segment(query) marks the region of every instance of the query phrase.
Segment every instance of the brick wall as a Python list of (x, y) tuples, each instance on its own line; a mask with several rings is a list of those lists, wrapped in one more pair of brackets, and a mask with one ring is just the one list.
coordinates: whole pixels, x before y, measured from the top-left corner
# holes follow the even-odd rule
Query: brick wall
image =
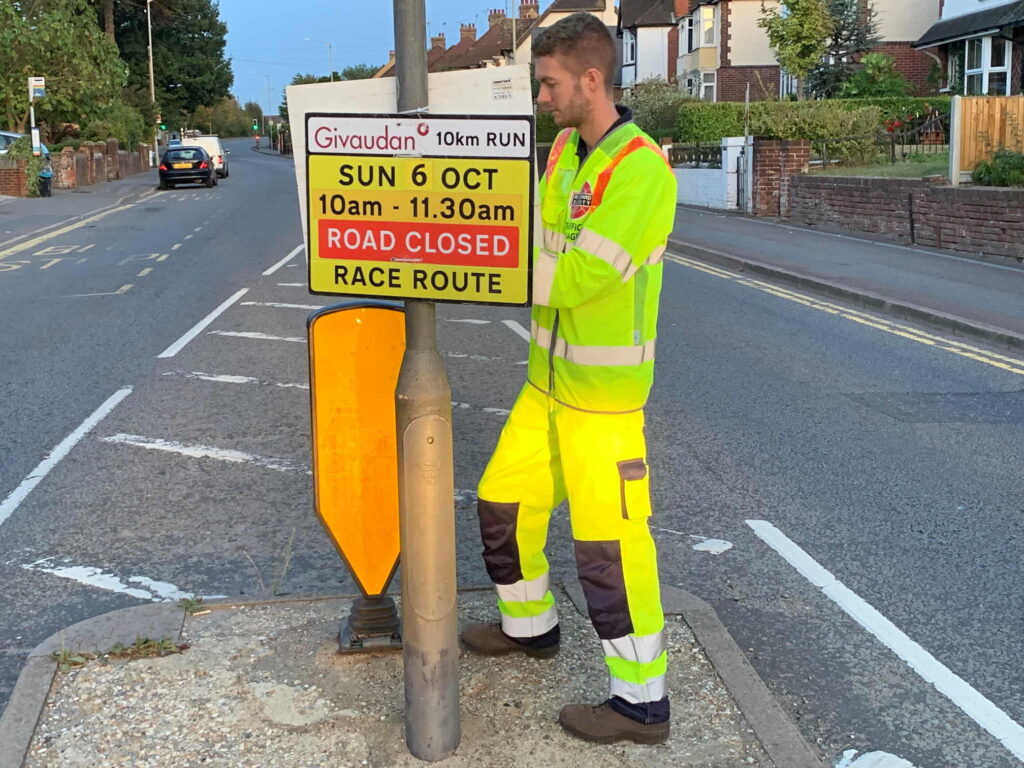
[(53, 182), (53, 189), (73, 189), (77, 187), (77, 165), (76, 161), (77, 153), (71, 147), (66, 147), (59, 153), (51, 154), (51, 163), (54, 171)]
[(897, 242), (942, 248), (974, 255), (1021, 258), (1024, 254), (1024, 190), (981, 187), (952, 187), (936, 181), (903, 179), (847, 178), (806, 175), (794, 178), (790, 184), (792, 220), (798, 223), (873, 235)]
[(730, 66), (718, 68), (718, 87), (717, 101), (741, 102), (745, 100), (746, 86), (750, 84), (750, 101), (777, 100), (780, 86), (780, 68), (776, 66)]
[(0, 161), (0, 195), (23, 197), (26, 195), (26, 177), (25, 170), (26, 160), (13, 160), (3, 157)]
[(756, 216), (790, 216), (791, 198), (791, 184), (793, 179), (806, 172), (810, 160), (811, 142), (804, 140), (767, 140), (758, 138), (754, 140), (752, 169), (753, 173), (753, 201), (751, 213)]
[[(871, 51), (889, 56), (895, 60), (896, 69), (907, 79), (911, 86), (911, 95), (920, 96), (932, 95), (937, 93), (938, 84), (928, 82), (935, 61), (922, 51), (911, 48), (911, 42), (895, 42), (889, 41), (878, 46)], [(941, 74), (945, 78), (945, 69)]]

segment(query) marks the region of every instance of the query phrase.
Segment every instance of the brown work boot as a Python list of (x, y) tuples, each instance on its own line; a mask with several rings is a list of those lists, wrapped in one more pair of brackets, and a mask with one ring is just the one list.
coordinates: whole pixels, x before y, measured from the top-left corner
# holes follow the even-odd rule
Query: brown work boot
[(616, 712), (607, 701), (597, 706), (587, 705), (569, 705), (562, 708), (559, 717), (559, 721), (563, 728), (573, 735), (586, 741), (605, 744), (627, 739), (639, 744), (661, 744), (669, 737), (670, 725), (668, 721), (649, 724), (639, 722)]
[(521, 643), (505, 634), (501, 629), (500, 623), (475, 623), (467, 626), (460, 635), (462, 642), (469, 650), (482, 655), (496, 656), (519, 652), (533, 658), (550, 658), (556, 655), (559, 649), (557, 627), (544, 636), (546, 642), (550, 642), (553, 633), (554, 643), (540, 647), (526, 643)]

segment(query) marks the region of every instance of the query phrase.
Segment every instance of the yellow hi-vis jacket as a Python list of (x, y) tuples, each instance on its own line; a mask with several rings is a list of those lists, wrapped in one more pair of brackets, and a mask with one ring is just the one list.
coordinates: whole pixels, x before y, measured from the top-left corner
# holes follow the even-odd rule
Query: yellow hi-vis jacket
[(530, 384), (564, 405), (581, 410), (604, 413), (621, 413), (643, 408), (653, 382), (657, 316), (662, 277), (662, 259), (673, 224), (676, 205), (676, 181), (661, 149), (633, 123), (624, 123), (605, 136), (580, 165), (577, 149), (580, 134), (568, 128), (556, 138), (539, 191), (543, 238), (534, 260), (532, 326), (527, 378)]

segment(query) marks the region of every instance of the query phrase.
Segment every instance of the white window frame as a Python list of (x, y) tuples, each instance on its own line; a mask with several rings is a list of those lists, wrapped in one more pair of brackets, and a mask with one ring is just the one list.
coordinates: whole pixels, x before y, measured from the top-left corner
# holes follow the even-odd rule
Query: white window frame
[[(963, 62), (963, 86), (965, 95), (968, 95), (968, 82), (971, 77), (981, 77), (981, 88), (979, 93), (970, 95), (1011, 95), (1011, 65), (1013, 57), (1013, 46), (1012, 41), (1000, 38), (1004, 44), (1004, 61), (1002, 66), (995, 67), (991, 65), (993, 36), (986, 36), (979, 38), (971, 38), (967, 40), (964, 47)], [(1005, 88), (1003, 94), (989, 94), (990, 74), (1005, 74)], [(971, 46), (976, 43), (981, 43), (980, 67), (970, 68), (969, 61)]]
[(701, 100), (714, 103), (716, 102), (717, 88), (717, 72), (702, 72), (700, 74), (700, 81), (699, 85), (700, 91), (698, 95)]
[(690, 17), (690, 21), (693, 31), (694, 49), (704, 47), (716, 47), (718, 38), (718, 30), (716, 6), (708, 5), (702, 5), (697, 8)]
[(623, 29), (623, 65), (634, 65), (636, 62), (637, 48), (637, 42), (636, 35), (629, 29)]

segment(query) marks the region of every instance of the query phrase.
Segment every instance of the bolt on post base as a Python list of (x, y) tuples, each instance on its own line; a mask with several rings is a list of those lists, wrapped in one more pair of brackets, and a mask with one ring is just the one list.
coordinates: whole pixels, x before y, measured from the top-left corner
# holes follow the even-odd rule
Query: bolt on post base
[(391, 597), (360, 597), (353, 601), (351, 612), (343, 621), (339, 635), (339, 653), (351, 653), (402, 649), (401, 626), (394, 601)]

